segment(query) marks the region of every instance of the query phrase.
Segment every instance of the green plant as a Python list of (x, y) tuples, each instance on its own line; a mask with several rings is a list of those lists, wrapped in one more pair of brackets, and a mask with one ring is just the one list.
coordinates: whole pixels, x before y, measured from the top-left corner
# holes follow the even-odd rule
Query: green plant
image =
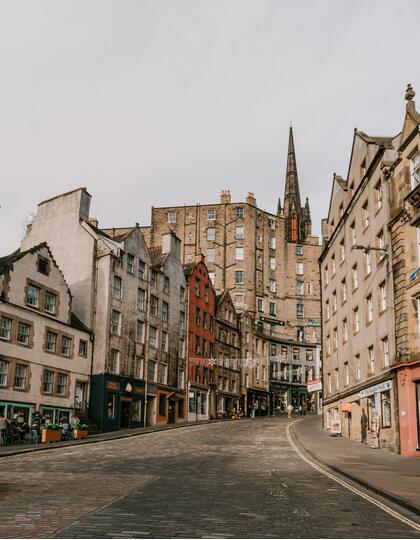
[(47, 424), (42, 428), (49, 430), (56, 430), (60, 429), (60, 426), (57, 424), (49, 423), (51, 424)]
[(83, 430), (87, 430), (89, 425), (85, 424), (78, 423), (73, 425), (73, 429)]

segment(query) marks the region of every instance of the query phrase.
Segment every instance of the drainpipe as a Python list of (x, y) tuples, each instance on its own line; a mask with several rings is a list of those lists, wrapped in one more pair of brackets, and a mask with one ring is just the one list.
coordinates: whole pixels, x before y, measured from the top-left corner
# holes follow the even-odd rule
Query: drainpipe
[(150, 278), (152, 267), (151, 263), (147, 267), (146, 292), (145, 317), (144, 321), (145, 323), (144, 350), (144, 372), (145, 388), (144, 411), (144, 426), (146, 427), (147, 420), (148, 390), (148, 372), (149, 350), (149, 329), (150, 321), (149, 314), (150, 288)]
[(185, 312), (186, 321), (184, 321), (185, 333), (186, 331), (185, 340), (186, 350), (185, 359), (185, 363), (186, 367), (184, 376), (185, 380), (186, 396), (186, 423), (188, 423), (189, 405), (189, 382), (188, 384), (189, 376), (189, 322), (190, 294), (190, 290), (188, 280), (186, 280), (185, 286), (186, 294), (186, 298), (184, 301), (185, 305), (184, 314)]

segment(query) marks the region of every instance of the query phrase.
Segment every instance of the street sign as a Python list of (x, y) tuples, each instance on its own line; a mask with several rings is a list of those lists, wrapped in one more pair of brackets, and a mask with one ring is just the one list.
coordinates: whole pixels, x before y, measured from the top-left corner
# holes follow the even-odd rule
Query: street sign
[(313, 379), (315, 380), (307, 381), (307, 390), (310, 394), (310, 392), (321, 391), (322, 389), (322, 381), (319, 379)]
[(275, 325), (285, 326), (285, 321), (268, 318), (269, 317), (260, 316), (260, 321)]

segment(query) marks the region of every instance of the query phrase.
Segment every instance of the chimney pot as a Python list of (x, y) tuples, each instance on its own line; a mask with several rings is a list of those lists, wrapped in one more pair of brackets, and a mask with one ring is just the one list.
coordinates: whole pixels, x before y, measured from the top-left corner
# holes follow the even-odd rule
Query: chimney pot
[(230, 190), (226, 189), (228, 190), (222, 190), (221, 192), (220, 199), (220, 203), (223, 204), (229, 204), (231, 203), (231, 199)]

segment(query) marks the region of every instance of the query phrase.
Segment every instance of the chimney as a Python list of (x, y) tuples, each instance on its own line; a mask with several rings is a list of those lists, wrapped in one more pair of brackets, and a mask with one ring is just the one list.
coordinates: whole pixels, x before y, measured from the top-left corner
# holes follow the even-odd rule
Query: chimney
[(173, 255), (178, 259), (180, 259), (180, 248), (181, 242), (179, 238), (172, 232), (170, 232), (162, 235), (162, 253), (165, 254), (171, 253)]
[(231, 203), (231, 199), (230, 190), (226, 189), (228, 190), (222, 190), (221, 192), (220, 199), (220, 203), (223, 204), (229, 204)]
[(249, 191), (246, 199), (246, 203), (253, 206), (256, 206), (256, 199), (254, 193), (250, 192)]
[(88, 222), (96, 228), (98, 228), (98, 219), (93, 217), (88, 219)]

